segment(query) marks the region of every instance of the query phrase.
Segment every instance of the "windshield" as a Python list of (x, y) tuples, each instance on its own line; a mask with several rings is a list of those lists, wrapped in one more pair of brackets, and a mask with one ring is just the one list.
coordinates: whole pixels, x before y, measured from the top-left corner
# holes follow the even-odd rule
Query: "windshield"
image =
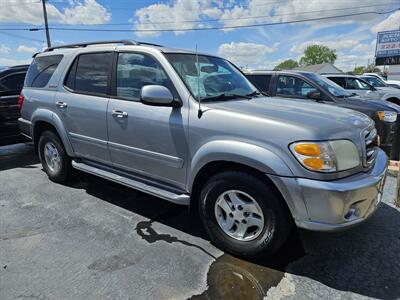
[(347, 92), (346, 90), (332, 81), (318, 74), (312, 73), (303, 73), (303, 75), (314, 81), (318, 84), (325, 90), (331, 94), (336, 97), (342, 97), (340, 98), (348, 97), (352, 96), (352, 93)]
[(198, 55), (198, 62), (195, 54), (180, 54), (174, 53), (165, 55), (178, 73), (196, 100), (200, 97), (201, 99), (214, 100), (214, 101), (248, 97), (260, 93), (237, 68), (224, 59), (210, 56)]
[(386, 85), (382, 80), (376, 77), (360, 77), (366, 81), (374, 87), (385, 87)]

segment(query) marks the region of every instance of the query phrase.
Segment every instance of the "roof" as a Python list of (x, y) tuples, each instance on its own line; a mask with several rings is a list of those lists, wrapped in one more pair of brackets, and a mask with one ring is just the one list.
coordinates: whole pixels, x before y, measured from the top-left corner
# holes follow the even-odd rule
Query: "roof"
[[(59, 53), (67, 53), (79, 49), (83, 49), (91, 47), (102, 47), (109, 48), (115, 46), (117, 43), (119, 48), (122, 47), (136, 47), (138, 46), (143, 47), (147, 47), (151, 48), (156, 49), (164, 53), (169, 53), (192, 54), (196, 54), (196, 51), (190, 50), (179, 49), (167, 47), (161, 45), (149, 43), (130, 40), (107, 40), (109, 41), (86, 42), (71, 44), (66, 44), (58, 46), (52, 47), (46, 49), (42, 52), (34, 54), (34, 57), (40, 54), (40, 56), (45, 55), (49, 55), (55, 50)], [(199, 52), (198, 55), (215, 56), (208, 54)]]
[(317, 73), (324, 68), (328, 66), (333, 68), (337, 70), (338, 72), (343, 73), (342, 70), (341, 70), (332, 64), (330, 63), (325, 63), (321, 64), (311, 65), (305, 66), (301, 66), (294, 69), (295, 70), (312, 72)]

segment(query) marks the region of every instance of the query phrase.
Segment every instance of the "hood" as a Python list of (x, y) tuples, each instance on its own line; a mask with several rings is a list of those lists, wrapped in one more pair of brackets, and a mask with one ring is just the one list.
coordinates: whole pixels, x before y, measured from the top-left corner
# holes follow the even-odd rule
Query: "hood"
[(329, 134), (334, 134), (335, 132), (348, 131), (349, 127), (355, 127), (363, 129), (370, 125), (372, 121), (369, 117), (362, 113), (356, 111), (327, 104), (310, 102), (310, 100), (290, 99), (275, 97), (261, 97), (248, 100), (235, 100), (211, 103), (207, 103), (210, 109), (219, 109), (237, 114), (248, 116), (251, 118), (260, 118), (270, 120), (271, 122), (284, 124), (287, 126), (291, 126), (294, 131), (299, 130), (303, 128), (317, 133), (321, 133), (321, 136)]
[[(383, 101), (379, 99), (372, 99), (365, 97), (360, 96), (358, 97), (350, 97), (345, 99), (341, 99), (337, 102), (339, 105), (342, 104), (341, 106), (350, 108), (355, 109), (358, 107), (363, 109), (362, 110), (365, 114), (365, 111), (369, 111), (373, 112), (386, 110), (393, 111), (400, 113), (400, 106), (397, 105), (393, 103), (387, 101)], [(345, 104), (348, 104), (352, 106), (348, 106)]]
[(392, 87), (374, 87), (380, 92), (391, 93), (395, 93), (400, 94), (400, 93), (399, 89)]

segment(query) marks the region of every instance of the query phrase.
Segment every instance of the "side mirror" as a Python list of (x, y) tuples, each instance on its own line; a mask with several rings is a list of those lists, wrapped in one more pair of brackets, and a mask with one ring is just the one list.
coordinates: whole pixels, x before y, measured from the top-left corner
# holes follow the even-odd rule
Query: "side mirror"
[(143, 104), (155, 106), (159, 106), (180, 107), (181, 105), (180, 101), (175, 100), (171, 92), (167, 87), (159, 85), (146, 85), (141, 88), (140, 95), (140, 99)]
[(307, 94), (307, 98), (319, 101), (320, 99), (321, 101), (321, 93), (317, 90), (313, 90), (308, 93)]

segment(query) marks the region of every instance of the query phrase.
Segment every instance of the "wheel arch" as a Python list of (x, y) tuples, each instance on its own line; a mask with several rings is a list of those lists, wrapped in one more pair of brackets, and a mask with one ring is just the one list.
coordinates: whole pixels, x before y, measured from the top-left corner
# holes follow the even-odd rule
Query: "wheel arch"
[(35, 112), (32, 117), (33, 128), (32, 131), (32, 137), (35, 147), (35, 151), (37, 151), (37, 147), (41, 133), (47, 130), (51, 130), (55, 132), (60, 138), (64, 146), (66, 152), (69, 156), (73, 156), (73, 149), (61, 120), (56, 114), (48, 110), (40, 109)]

